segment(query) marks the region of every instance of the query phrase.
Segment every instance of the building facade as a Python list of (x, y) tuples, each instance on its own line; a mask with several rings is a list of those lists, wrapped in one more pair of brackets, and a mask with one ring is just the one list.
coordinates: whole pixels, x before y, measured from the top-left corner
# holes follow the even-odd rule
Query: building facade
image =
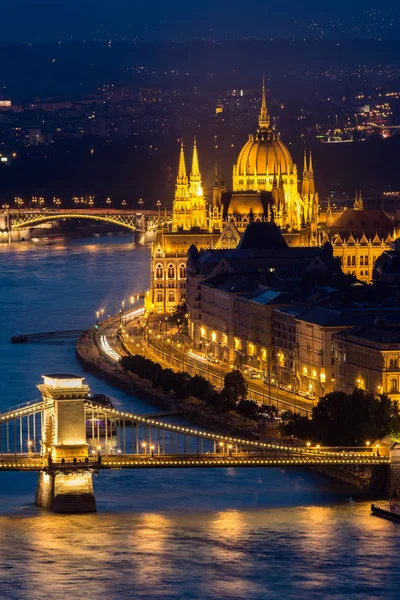
[(288, 149), (281, 139), (279, 134), (271, 124), (271, 119), (267, 108), (265, 86), (263, 81), (261, 106), (256, 133), (251, 135), (240, 151), (237, 161), (233, 167), (232, 188), (231, 198), (227, 208), (227, 216), (234, 221), (239, 231), (243, 231), (251, 219), (272, 221), (285, 230), (299, 232), (303, 229), (307, 229), (309, 242), (316, 241), (318, 218), (318, 194), (315, 188), (313, 165), (311, 154), (308, 162), (304, 154), (303, 178), (299, 189), (299, 176), (297, 168)]
[(400, 400), (400, 325), (382, 325), (378, 318), (376, 324), (371, 326), (355, 327), (334, 336), (335, 369), (336, 389), (349, 394), (356, 387), (378, 394), (384, 393), (394, 400)]
[(334, 223), (327, 220), (324, 242), (328, 241), (332, 244), (334, 255), (340, 259), (343, 272), (354, 276), (359, 280), (366, 283), (371, 283), (373, 278), (373, 272), (376, 261), (384, 252), (391, 250), (398, 234), (393, 221), (382, 209), (365, 209), (360, 192), (356, 197), (354, 203), (354, 208), (344, 210)]
[(156, 239), (152, 244), (151, 258), (150, 288), (146, 296), (146, 308), (148, 312), (160, 314), (173, 312), (179, 304), (186, 301), (186, 265), (188, 249), (193, 245), (199, 248), (212, 248), (220, 238), (223, 227), (221, 197), (223, 186), (218, 180), (214, 182), (213, 196), (211, 203), (207, 203), (203, 191), (202, 179), (200, 171), (196, 141), (194, 141), (191, 170), (189, 178), (187, 174), (183, 143), (180, 148), (178, 172), (173, 203), (172, 225), (170, 229), (166, 228), (157, 230)]

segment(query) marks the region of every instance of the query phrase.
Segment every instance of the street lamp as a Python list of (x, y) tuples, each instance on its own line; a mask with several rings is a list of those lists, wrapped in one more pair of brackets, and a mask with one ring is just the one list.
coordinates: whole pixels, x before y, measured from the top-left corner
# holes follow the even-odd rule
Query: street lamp
[(96, 311), (96, 324), (98, 327), (99, 321), (100, 311)]
[(109, 196), (106, 200), (107, 207), (109, 208), (111, 204), (111, 199)]
[(143, 208), (143, 204), (144, 202), (142, 198), (140, 198), (138, 202), (140, 210), (144, 209)]

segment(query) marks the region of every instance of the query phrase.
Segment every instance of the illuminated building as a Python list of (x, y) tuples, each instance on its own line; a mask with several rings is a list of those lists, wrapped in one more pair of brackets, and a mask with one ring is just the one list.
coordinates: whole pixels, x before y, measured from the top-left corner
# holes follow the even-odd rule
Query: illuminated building
[[(336, 389), (335, 342), (336, 335), (356, 326), (364, 325), (372, 326), (378, 315), (382, 315), (386, 322), (398, 323), (398, 308), (344, 308), (339, 304), (336, 308), (320, 305), (309, 306), (305, 301), (275, 310), (272, 316), (272, 326), (275, 368), (274, 373), (279, 383), (285, 385), (291, 385), (297, 390), (312, 397), (319, 397)], [(331, 296), (329, 305), (335, 296)]]
[(335, 368), (336, 390), (348, 393), (357, 387), (373, 393), (384, 393), (394, 400), (400, 400), (400, 325), (393, 325), (381, 324), (382, 319), (377, 319), (375, 325), (370, 326), (353, 328), (334, 336)]
[(255, 222), (249, 224), (236, 249), (199, 251), (194, 247), (189, 250), (187, 284), (187, 301), (189, 317), (189, 335), (195, 347), (211, 352), (218, 358), (230, 364), (249, 365), (264, 371), (270, 368), (273, 359), (271, 319), (274, 308), (291, 304), (300, 292), (302, 278), (311, 275), (314, 281), (319, 275), (328, 273), (342, 275), (338, 261), (333, 258), (328, 246), (322, 249), (315, 247), (289, 247), (276, 224), (265, 222)]
[(353, 209), (347, 209), (333, 222), (328, 214), (326, 220), (326, 234), (323, 242), (329, 241), (332, 245), (334, 256), (340, 258), (343, 273), (353, 275), (358, 279), (366, 283), (371, 283), (374, 266), (377, 259), (381, 256), (383, 252), (391, 250), (393, 243), (396, 239), (398, 234), (393, 222), (387, 214), (381, 209), (372, 209), (364, 208), (361, 193), (356, 196)]
[(224, 190), (224, 184), (215, 178), (211, 203), (207, 202), (204, 196), (202, 180), (199, 164), (196, 141), (194, 141), (191, 170), (189, 178), (187, 175), (183, 143), (180, 149), (178, 173), (176, 183), (172, 219), (172, 230), (162, 229), (157, 230), (156, 241), (152, 244), (151, 259), (151, 284), (149, 292), (146, 297), (146, 307), (148, 311), (160, 314), (173, 312), (178, 304), (186, 301), (186, 265), (188, 249), (193, 245), (200, 248), (212, 248), (220, 238), (223, 227), (222, 214), (221, 195)]
[(285, 230), (298, 232), (305, 228), (309, 230), (309, 241), (316, 236), (318, 216), (318, 195), (315, 188), (314, 175), (311, 153), (308, 162), (305, 154), (304, 159), (303, 177), (300, 191), (298, 185), (298, 172), (289, 151), (272, 125), (266, 102), (265, 87), (263, 83), (261, 107), (258, 122), (258, 128), (256, 134), (251, 134), (239, 153), (237, 161), (233, 168), (233, 190), (227, 210), (227, 217), (233, 220), (239, 231), (243, 231), (251, 220), (265, 220), (272, 221)]

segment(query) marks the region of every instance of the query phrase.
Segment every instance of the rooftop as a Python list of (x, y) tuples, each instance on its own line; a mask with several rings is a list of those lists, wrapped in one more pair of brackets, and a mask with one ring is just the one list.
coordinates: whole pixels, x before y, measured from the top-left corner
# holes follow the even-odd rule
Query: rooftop
[(383, 345), (400, 345), (400, 325), (372, 325), (374, 326), (358, 327), (354, 327), (350, 329), (343, 334), (347, 337), (358, 338), (367, 342), (371, 342)]
[(237, 250), (244, 250), (255, 249), (259, 250), (287, 248), (287, 244), (281, 233), (279, 228), (274, 223), (258, 221), (249, 224), (246, 229), (237, 247)]
[(373, 236), (377, 233), (382, 236), (386, 236), (394, 231), (394, 223), (386, 213), (381, 209), (348, 209), (343, 212), (330, 229), (331, 233), (350, 234), (365, 233), (366, 235)]

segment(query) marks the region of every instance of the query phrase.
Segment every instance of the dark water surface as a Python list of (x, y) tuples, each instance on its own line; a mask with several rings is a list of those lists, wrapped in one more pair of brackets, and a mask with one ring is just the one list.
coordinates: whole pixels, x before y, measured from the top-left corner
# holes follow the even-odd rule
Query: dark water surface
[[(335, 598), (392, 600), (400, 597), (399, 530), (397, 525), (370, 516), (368, 502), (352, 502), (349, 490), (313, 473), (299, 470), (257, 469), (186, 470), (103, 472), (94, 480), (99, 513), (93, 515), (75, 516), (53, 515), (33, 505), (37, 474), (0, 473), (0, 600), (95, 599), (133, 598), (143, 599), (326, 599)], [(8, 340), (13, 334), (90, 326), (98, 309), (115, 312), (116, 301), (147, 288), (149, 272), (149, 248), (134, 248), (126, 236), (68, 242), (50, 246), (27, 244), (0, 247), (0, 410), (39, 397), (35, 387), (44, 372), (83, 372), (76, 360), (73, 343), (11, 345)], [(93, 389), (113, 396), (117, 405), (143, 413), (156, 410), (85, 373), (86, 380)]]

